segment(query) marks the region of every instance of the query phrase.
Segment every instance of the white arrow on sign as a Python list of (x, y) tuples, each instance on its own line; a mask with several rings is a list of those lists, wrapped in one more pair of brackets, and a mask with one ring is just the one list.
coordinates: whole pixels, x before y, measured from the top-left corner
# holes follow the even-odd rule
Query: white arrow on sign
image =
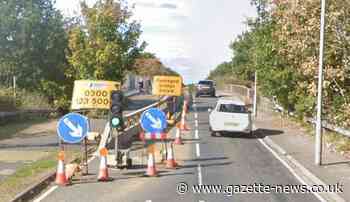
[(152, 122), (152, 125), (151, 125), (153, 128), (160, 129), (162, 128), (162, 123), (160, 119), (158, 117), (157, 119), (152, 116), (148, 111), (145, 115), (146, 115), (148, 119)]
[(79, 138), (83, 136), (83, 130), (82, 128), (78, 123), (76, 127), (68, 118), (66, 118), (62, 121), (72, 130), (70, 133), (71, 136), (74, 137), (79, 137)]

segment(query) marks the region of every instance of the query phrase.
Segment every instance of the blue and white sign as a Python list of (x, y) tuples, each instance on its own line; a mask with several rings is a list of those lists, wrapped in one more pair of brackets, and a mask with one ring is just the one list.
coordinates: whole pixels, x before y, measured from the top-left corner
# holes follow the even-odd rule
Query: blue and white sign
[(142, 113), (140, 121), (141, 125), (141, 126), (146, 132), (155, 133), (159, 133), (164, 131), (165, 128), (166, 130), (167, 124), (166, 116), (164, 112), (156, 108), (150, 108)]
[(59, 121), (57, 125), (57, 132), (59, 136), (64, 142), (71, 143), (77, 143), (83, 140), (86, 136), (89, 130), (89, 123), (87, 117), (77, 113), (69, 113), (62, 117)]

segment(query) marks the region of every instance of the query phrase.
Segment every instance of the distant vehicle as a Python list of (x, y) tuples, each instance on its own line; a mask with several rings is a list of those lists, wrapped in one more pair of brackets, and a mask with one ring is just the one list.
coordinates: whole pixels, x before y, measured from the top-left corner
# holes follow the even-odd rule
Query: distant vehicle
[(252, 127), (251, 112), (247, 108), (244, 102), (233, 98), (222, 98), (218, 100), (216, 105), (214, 109), (209, 109), (210, 114), (209, 117), (209, 123), (211, 132), (213, 136), (218, 135), (222, 132), (241, 132), (252, 135)]
[(198, 97), (202, 95), (208, 95), (214, 97), (215, 97), (216, 93), (215, 86), (215, 82), (211, 80), (201, 80), (197, 85), (196, 97)]

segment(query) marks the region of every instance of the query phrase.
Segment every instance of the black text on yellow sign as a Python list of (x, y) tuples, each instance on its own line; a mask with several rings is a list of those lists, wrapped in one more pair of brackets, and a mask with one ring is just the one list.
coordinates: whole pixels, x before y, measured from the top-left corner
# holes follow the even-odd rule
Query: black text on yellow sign
[(79, 80), (74, 82), (74, 86), (72, 102), (71, 109), (109, 109), (110, 105), (110, 92), (113, 90), (120, 90), (120, 83), (112, 81), (101, 81), (83, 80)]
[(152, 90), (154, 95), (165, 96), (180, 96), (182, 93), (182, 78), (179, 76), (155, 76), (153, 79), (153, 88)]

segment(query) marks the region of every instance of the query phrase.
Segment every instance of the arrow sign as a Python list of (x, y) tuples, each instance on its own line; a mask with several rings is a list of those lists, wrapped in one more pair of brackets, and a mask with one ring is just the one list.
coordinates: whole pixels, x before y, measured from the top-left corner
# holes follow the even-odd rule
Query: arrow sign
[(162, 128), (162, 123), (160, 119), (158, 118), (153, 117), (148, 111), (145, 115), (146, 115), (148, 119), (152, 122), (152, 125), (151, 125), (153, 128), (160, 129)]
[(156, 108), (151, 108), (142, 113), (140, 120), (141, 127), (147, 132), (154, 133), (158, 133), (163, 132), (167, 125), (166, 117), (164, 112)]
[(61, 118), (58, 123), (57, 126), (57, 132), (60, 138), (61, 139), (65, 142), (70, 143), (77, 143), (81, 141), (87, 134), (89, 130), (89, 125), (87, 117), (81, 115), (77, 113), (69, 113)]
[(62, 121), (73, 131), (69, 133), (71, 134), (70, 135), (73, 137), (80, 137), (78, 138), (82, 137), (83, 133), (82, 135), (83, 130), (82, 132), (82, 127), (79, 125), (77, 125), (77, 127), (67, 118), (66, 118)]

